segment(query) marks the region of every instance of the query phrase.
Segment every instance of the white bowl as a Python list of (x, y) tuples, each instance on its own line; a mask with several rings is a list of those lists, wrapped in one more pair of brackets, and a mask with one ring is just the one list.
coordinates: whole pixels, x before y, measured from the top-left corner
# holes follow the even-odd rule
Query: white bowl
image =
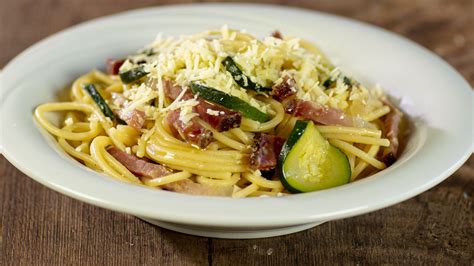
[[(248, 238), (280, 235), (306, 229), (323, 222), (362, 214), (392, 205), (414, 196), (436, 185), (459, 168), (472, 152), (472, 89), (457, 72), (438, 57), (420, 46), (394, 34), (366, 24), (339, 17), (297, 9), (262, 5), (218, 4), (161, 7), (137, 10), (90, 21), (60, 32), (34, 45), (13, 59), (4, 69), (1, 81), (1, 143), (5, 157), (23, 172), (44, 185), (69, 196), (101, 207), (135, 215), (166, 228), (196, 235), (231, 238)], [(106, 59), (120, 57), (136, 50), (152, 40), (159, 31), (167, 35), (189, 34), (224, 25), (241, 29), (263, 37), (277, 28), (283, 33), (305, 38), (317, 44), (346, 71), (367, 84), (379, 83), (393, 96), (401, 98), (401, 107), (413, 117), (415, 129), (404, 153), (394, 165), (375, 175), (347, 185), (321, 191), (276, 198), (259, 198), (239, 199), (190, 196), (125, 184), (86, 168), (72, 159), (57, 147), (52, 137), (40, 129), (33, 118), (32, 112), (37, 105), (55, 100), (57, 92), (77, 77), (93, 68), (103, 67)]]

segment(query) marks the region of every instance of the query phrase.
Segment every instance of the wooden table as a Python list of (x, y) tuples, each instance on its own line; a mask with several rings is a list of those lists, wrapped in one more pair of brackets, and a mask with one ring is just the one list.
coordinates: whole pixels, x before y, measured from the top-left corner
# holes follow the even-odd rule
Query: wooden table
[[(139, 264), (268, 264), (315, 264), (330, 261), (342, 264), (389, 264), (415, 263), (447, 265), (454, 264), (473, 265), (473, 194), (474, 156), (447, 180), (436, 187), (414, 198), (386, 209), (353, 218), (329, 222), (307, 231), (277, 238), (250, 240), (223, 240), (189, 236), (152, 226), (134, 217), (91, 206), (59, 194), (31, 180), (0, 156), (0, 223), (1, 227), (0, 244), (0, 264), (40, 264), (44, 265), (63, 264), (118, 264), (122, 265)], [(309, 0), (289, 1), (259, 1), (259, 2), (285, 4), (333, 13), (372, 23), (405, 36), (435, 52), (456, 68), (470, 83), (474, 85), (474, 38), (473, 27), (474, 9), (472, 0), (458, 1), (425, 0), (421, 1), (402, 0), (374, 1), (365, 0), (345, 1), (313, 1)], [(0, 68), (28, 46), (45, 37), (64, 28), (92, 18), (133, 8), (180, 2), (202, 2), (198, 1), (104, 0), (91, 1), (41, 0), (0, 0)]]

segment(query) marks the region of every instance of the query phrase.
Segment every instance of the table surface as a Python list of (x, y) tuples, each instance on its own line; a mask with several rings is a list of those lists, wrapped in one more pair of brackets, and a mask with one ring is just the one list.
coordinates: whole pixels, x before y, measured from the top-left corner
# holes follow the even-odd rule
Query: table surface
[[(391, 207), (361, 216), (326, 223), (310, 230), (286, 236), (266, 239), (246, 240), (224, 240), (190, 236), (155, 227), (134, 217), (95, 207), (67, 197), (44, 187), (26, 176), (0, 156), (0, 264), (40, 264), (44, 265), (61, 264), (176, 264), (180, 265), (225, 264), (315, 264), (326, 260), (343, 264), (419, 263), (448, 265), (453, 264), (473, 265), (473, 242), (474, 238), (473, 199), (474, 156), (449, 178), (434, 188), (416, 197)], [(404, 0), (371, 1), (367, 0), (343, 1), (313, 1), (309, 0), (289, 1), (257, 1), (259, 2), (292, 5), (336, 14), (368, 22), (405, 36), (435, 52), (458, 70), (472, 86), (474, 82), (474, 2), (470, 0), (462, 1), (422, 0), (418, 1)], [(42, 0), (1, 0), (0, 5), (0, 68), (17, 54), (35, 42), (55, 32), (85, 20), (134, 8), (181, 2), (204, 2), (198, 1), (105, 0), (90, 1)]]

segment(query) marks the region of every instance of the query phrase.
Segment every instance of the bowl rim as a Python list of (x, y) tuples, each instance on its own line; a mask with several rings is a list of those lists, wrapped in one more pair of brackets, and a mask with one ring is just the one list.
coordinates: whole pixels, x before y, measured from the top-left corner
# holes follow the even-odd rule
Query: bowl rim
[[(51, 176), (44, 176), (48, 171), (38, 168), (32, 169), (14, 148), (15, 144), (12, 133), (6, 132), (3, 126), (0, 142), (3, 147), (3, 155), (16, 167), (24, 173), (49, 188), (90, 204), (117, 211), (164, 221), (198, 225), (221, 226), (252, 226), (256, 227), (277, 226), (284, 226), (350, 217), (383, 208), (400, 202), (416, 195), (438, 184), (450, 175), (468, 159), (473, 149), (472, 139), (466, 140), (463, 148), (457, 146), (456, 150), (447, 151), (453, 158), (444, 164), (428, 169), (421, 169), (408, 159), (375, 175), (353, 183), (332, 189), (287, 197), (267, 198), (234, 199), (192, 196), (140, 187), (119, 182), (87, 169), (82, 169), (70, 161), (65, 161), (52, 150), (47, 152), (75, 175), (84, 177), (88, 176), (101, 177), (95, 184), (95, 188), (85, 185), (79, 187), (56, 180), (52, 181)], [(99, 24), (132, 21), (138, 16), (145, 17), (171, 11), (202, 12), (203, 8), (219, 11), (227, 9), (261, 12), (273, 11), (279, 14), (290, 14), (294, 16), (313, 17), (357, 25), (367, 31), (375, 32), (409, 47), (431, 61), (441, 65), (459, 85), (457, 92), (461, 95), (467, 95), (467, 91), (470, 87), (464, 79), (444, 61), (424, 48), (404, 38), (374, 26), (347, 18), (302, 9), (260, 4), (185, 4), (137, 9), (87, 21), (63, 30), (44, 39), (25, 50), (6, 65), (0, 81), (1, 85), (13, 75), (12, 71), (27, 60), (28, 55), (46, 49), (47, 44), (77, 31), (89, 29)], [(446, 151), (430, 144), (439, 140), (447, 141), (447, 137), (438, 135), (427, 128), (422, 142), (414, 154), (422, 153), (426, 158), (434, 160), (434, 156)], [(394, 182), (377, 181), (388, 175), (398, 176), (403, 180), (402, 174), (393, 170), (406, 170), (402, 173), (408, 173), (407, 166), (420, 175), (424, 175), (423, 179), (412, 181), (412, 186), (408, 187)], [(6, 115), (4, 107), (11, 103), (10, 92), (1, 86), (1, 112), (2, 123), (13, 125)], [(375, 197), (359, 197), (375, 188), (383, 188), (380, 183), (392, 184), (394, 189), (386, 189)], [(344, 193), (347, 202), (343, 202), (337, 197)], [(154, 199), (162, 202), (156, 205), (147, 203)], [(18, 123), (35, 123), (33, 119)], [(117, 195), (119, 194), (132, 196), (126, 199)], [(465, 117), (472, 120), (472, 112)], [(281, 215), (281, 210), (285, 210), (288, 215)], [(469, 91), (471, 98), (473, 94)], [(141, 195), (137, 198), (131, 197)]]

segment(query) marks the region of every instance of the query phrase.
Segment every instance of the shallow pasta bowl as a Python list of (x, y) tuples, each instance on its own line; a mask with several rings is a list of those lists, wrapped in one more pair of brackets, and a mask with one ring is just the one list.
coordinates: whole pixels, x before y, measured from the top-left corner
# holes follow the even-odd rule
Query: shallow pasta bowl
[[(1, 144), (4, 156), (24, 173), (41, 183), (64, 194), (91, 204), (140, 217), (157, 225), (174, 230), (197, 235), (228, 238), (248, 238), (274, 236), (307, 229), (323, 222), (362, 214), (392, 205), (414, 196), (436, 185), (459, 168), (472, 152), (472, 95), (470, 86), (449, 65), (427, 50), (403, 38), (375, 27), (339, 17), (296, 9), (262, 5), (208, 4), (151, 8), (128, 12), (87, 22), (58, 33), (34, 45), (16, 57), (5, 67), (1, 77)], [(379, 83), (391, 96), (401, 99), (401, 108), (410, 115), (414, 126), (408, 144), (399, 160), (386, 170), (357, 182), (322, 191), (274, 198), (257, 198), (239, 199), (191, 196), (126, 184), (86, 168), (61, 151), (50, 136), (39, 127), (33, 118), (33, 110), (39, 104), (56, 100), (58, 92), (78, 76), (103, 65), (106, 59), (120, 57), (136, 50), (152, 40), (158, 32), (168, 35), (189, 34), (224, 25), (234, 28), (244, 29), (258, 36), (265, 36), (276, 28), (287, 34), (306, 39), (319, 45), (342, 69), (368, 85)]]

